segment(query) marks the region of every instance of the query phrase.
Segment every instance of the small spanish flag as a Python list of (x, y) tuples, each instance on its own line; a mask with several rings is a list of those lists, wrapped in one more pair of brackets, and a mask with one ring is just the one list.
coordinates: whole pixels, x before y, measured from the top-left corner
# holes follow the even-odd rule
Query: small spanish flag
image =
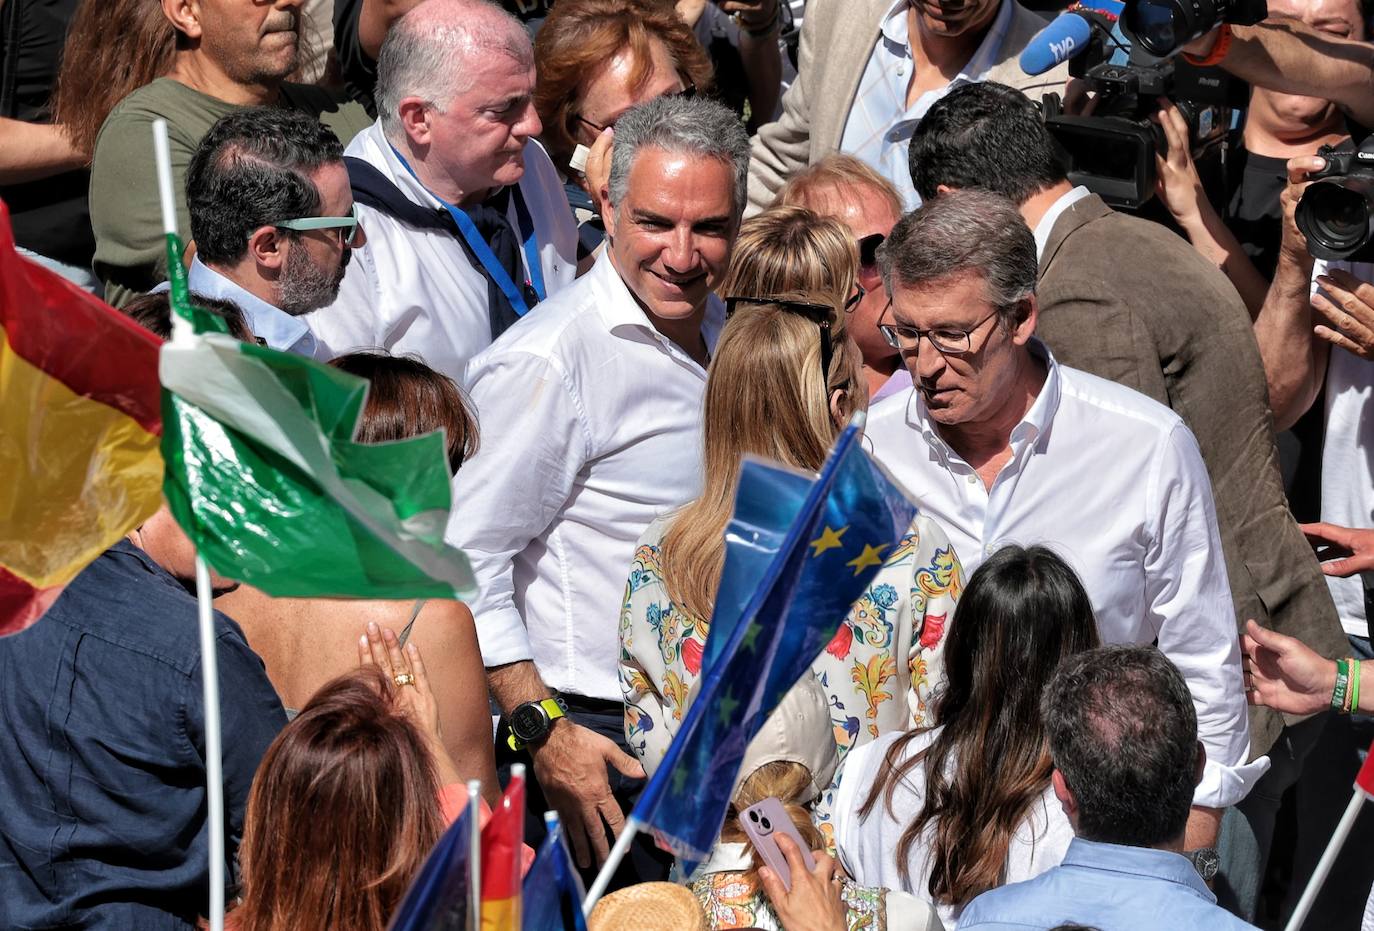
[(159, 451), (161, 425), (158, 362), (160, 340), (96, 298), (17, 254), (7, 208), (0, 202), (0, 635), (14, 634), (38, 620), (69, 581), (101, 553), (160, 507), (163, 466)]
[(519, 931), (521, 926), (520, 901), (522, 879), (525, 790), (523, 765), (514, 767), (504, 793), (490, 819), (482, 829), (480, 878), (481, 892), (481, 931)]

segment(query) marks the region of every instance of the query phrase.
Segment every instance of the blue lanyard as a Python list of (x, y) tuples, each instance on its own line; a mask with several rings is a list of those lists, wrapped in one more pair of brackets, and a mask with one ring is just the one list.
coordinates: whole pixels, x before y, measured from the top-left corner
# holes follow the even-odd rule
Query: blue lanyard
[[(460, 208), (442, 199), (426, 189), (449, 212), (463, 237), (490, 277), (506, 296), (516, 314), (523, 317), (529, 310), (523, 291), (512, 279), (481, 235), (470, 217)], [(511, 186), (511, 194), (515, 205), (520, 236), (524, 237), (523, 245), (530, 279), (528, 283), (540, 302), (547, 296), (544, 284), (534, 225), (518, 184)], [(392, 146), (393, 151), (401, 163), (417, 182), (423, 184), (403, 156)]]

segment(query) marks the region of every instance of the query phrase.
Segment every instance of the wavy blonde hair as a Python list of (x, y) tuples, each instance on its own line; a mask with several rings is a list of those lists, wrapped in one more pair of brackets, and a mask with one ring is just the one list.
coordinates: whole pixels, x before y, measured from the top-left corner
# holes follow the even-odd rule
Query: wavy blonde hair
[(858, 268), (857, 246), (849, 229), (837, 220), (822, 216), (802, 206), (780, 206), (768, 209), (743, 223), (735, 244), (730, 267), (717, 292), (722, 296), (802, 300), (829, 305), (837, 310), (831, 328), (844, 329), (844, 305), (854, 290)]
[[(674, 516), (660, 546), (660, 561), (669, 596), (697, 618), (710, 618), (724, 560), (723, 532), (731, 516), (742, 456), (751, 453), (806, 471), (819, 471), (839, 430), (831, 411), (831, 395), (841, 390), (839, 406), (844, 418), (866, 402), (866, 392), (850, 390), (861, 381), (861, 354), (843, 327), (843, 303), (853, 289), (858, 255), (845, 227), (801, 208), (768, 211), (744, 223), (720, 294), (761, 299), (760, 303), (739, 304), (723, 330), (709, 370), (704, 405), (704, 486), (702, 494)], [(832, 355), (828, 372), (821, 372), (821, 344), (818, 323), (769, 300), (795, 300), (835, 307), (831, 322)]]

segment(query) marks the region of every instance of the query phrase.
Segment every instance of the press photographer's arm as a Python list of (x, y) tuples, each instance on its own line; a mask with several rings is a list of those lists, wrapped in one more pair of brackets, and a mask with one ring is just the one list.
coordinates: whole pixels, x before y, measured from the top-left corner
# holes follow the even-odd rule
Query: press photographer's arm
[[(1253, 26), (1230, 25), (1231, 42), (1219, 64), (1226, 71), (1253, 84), (1285, 93), (1320, 97), (1330, 100), (1355, 121), (1366, 126), (1374, 125), (1374, 44), (1339, 38), (1317, 30), (1298, 20), (1277, 17)], [(1184, 47), (1184, 51), (1198, 58), (1206, 58), (1212, 51), (1220, 33), (1217, 29)]]

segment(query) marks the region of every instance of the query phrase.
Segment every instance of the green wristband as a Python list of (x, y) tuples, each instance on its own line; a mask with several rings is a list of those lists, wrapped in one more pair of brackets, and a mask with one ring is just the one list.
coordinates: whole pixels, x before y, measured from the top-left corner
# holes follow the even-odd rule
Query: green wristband
[(1331, 701), (1331, 709), (1338, 713), (1344, 713), (1344, 704), (1349, 683), (1349, 672), (1347, 661), (1343, 659), (1336, 660), (1337, 672), (1336, 680)]
[(1350, 685), (1349, 685), (1351, 697), (1350, 704), (1350, 713), (1354, 714), (1358, 712), (1358, 706), (1360, 690), (1360, 675), (1361, 661), (1358, 659), (1352, 659), (1352, 668), (1350, 676)]

